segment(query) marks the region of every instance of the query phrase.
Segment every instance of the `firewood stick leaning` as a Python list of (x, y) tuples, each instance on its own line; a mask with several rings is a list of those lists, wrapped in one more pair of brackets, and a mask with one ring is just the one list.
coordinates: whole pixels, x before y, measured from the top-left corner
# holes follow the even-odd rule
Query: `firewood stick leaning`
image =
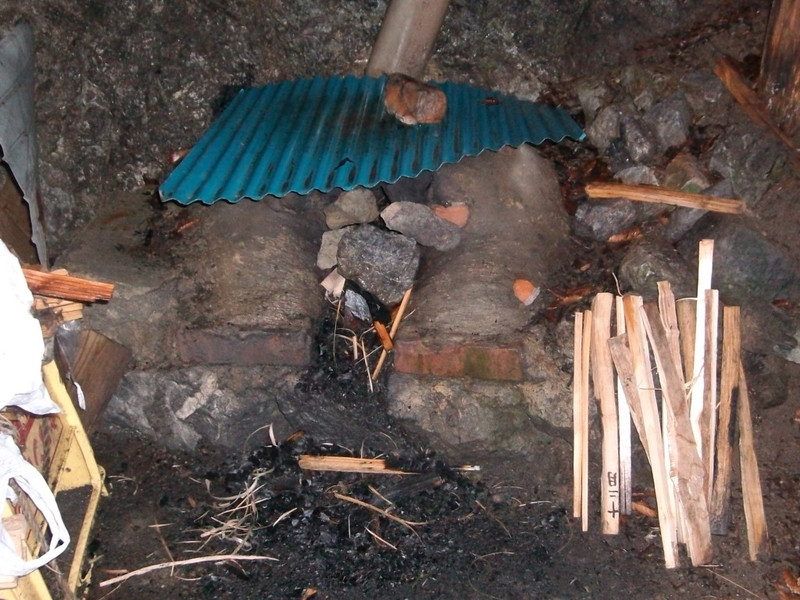
[(573, 518), (581, 518), (582, 496), (582, 466), (583, 444), (582, 436), (583, 430), (582, 424), (583, 416), (581, 409), (581, 379), (583, 370), (582, 365), (583, 312), (576, 312), (574, 318), (573, 369)]
[(643, 320), (657, 366), (665, 413), (663, 417), (668, 426), (670, 475), (678, 502), (680, 516), (685, 520), (685, 539), (692, 564), (696, 566), (709, 563), (712, 556), (712, 546), (706, 495), (704, 466), (693, 440), (685, 391), (679, 365), (675, 361), (663, 323), (656, 307), (648, 304), (644, 309)]
[(591, 198), (623, 198), (634, 201), (653, 203), (661, 203), (684, 207), (704, 209), (708, 211), (729, 214), (742, 214), (746, 208), (743, 201), (729, 198), (720, 198), (668, 189), (650, 185), (635, 185), (610, 182), (598, 182), (585, 185), (586, 194)]
[(664, 454), (664, 444), (662, 435), (646, 338), (641, 314), (642, 300), (640, 296), (626, 295), (623, 300), (627, 332), (640, 407), (643, 426), (646, 438), (642, 441), (647, 444), (656, 495), (666, 568), (678, 567), (677, 524), (674, 499), (670, 492)]
[(718, 434), (716, 438), (716, 464), (713, 481), (712, 497), (709, 509), (712, 535), (727, 535), (728, 527), (728, 515), (735, 433), (737, 429), (735, 424), (739, 391), (740, 331), (740, 307), (726, 306), (723, 309), (723, 329), (722, 358), (718, 422)]
[(713, 476), (715, 460), (717, 419), (717, 402), (718, 398), (717, 379), (719, 300), (719, 293), (717, 289), (706, 290), (706, 308), (705, 341), (706, 353), (704, 364), (705, 381), (704, 392), (704, 409), (702, 425), (704, 440), (704, 447), (707, 453), (705, 457), (706, 497), (710, 504), (713, 486)]
[(740, 392), (738, 407), (739, 434), (739, 447), (743, 502), (747, 531), (749, 555), (751, 561), (757, 561), (760, 555), (769, 554), (769, 542), (758, 466), (755, 451), (749, 397), (743, 365), (740, 360), (739, 366)]
[(714, 240), (701, 240), (699, 246), (698, 265), (697, 300), (695, 319), (695, 338), (693, 362), (693, 371), (691, 379), (690, 410), (693, 434), (697, 443), (701, 458), (707, 456), (707, 450), (704, 444), (707, 440), (703, 439), (702, 417), (704, 413), (704, 393), (705, 389), (704, 374), (705, 356), (706, 298), (705, 291), (711, 288)]
[[(410, 287), (404, 294), (400, 304), (392, 321), (392, 324), (389, 333), (390, 340), (393, 341), (408, 304), (412, 290)], [(375, 368), (370, 376), (372, 381), (376, 380), (382, 368), (388, 354), (388, 352), (385, 347), (382, 350)]]
[(589, 469), (589, 382), (592, 328), (593, 315), (591, 310), (586, 310), (583, 315), (584, 322), (583, 326), (582, 355), (581, 390), (581, 408), (582, 416), (581, 425), (582, 431), (581, 435), (583, 443), (581, 461), (581, 478), (582, 494), (581, 501), (582, 523), (582, 531), (588, 531)]
[(604, 534), (619, 534), (620, 494), (618, 426), (615, 394), (613, 365), (608, 345), (611, 328), (611, 315), (614, 298), (611, 293), (598, 293), (592, 301), (592, 316), (591, 368), (594, 391), (601, 417), (602, 433), (601, 511), (601, 529)]
[[(631, 515), (632, 505), (632, 471), (631, 438), (631, 418), (627, 398), (619, 374), (617, 374), (616, 383), (618, 414), (619, 446), (620, 492), (620, 510), (623, 515)], [(615, 296), (616, 335), (625, 333), (624, 314), (622, 296)]]

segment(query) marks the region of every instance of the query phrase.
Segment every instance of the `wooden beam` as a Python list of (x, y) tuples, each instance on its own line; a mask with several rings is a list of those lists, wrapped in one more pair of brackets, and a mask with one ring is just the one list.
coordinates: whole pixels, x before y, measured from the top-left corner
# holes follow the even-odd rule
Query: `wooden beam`
[(623, 198), (634, 201), (653, 203), (661, 203), (684, 207), (701, 209), (713, 212), (729, 214), (740, 214), (744, 212), (745, 206), (744, 202), (738, 199), (722, 198), (673, 190), (657, 186), (647, 185), (635, 185), (610, 182), (590, 183), (585, 186), (585, 191), (590, 198)]

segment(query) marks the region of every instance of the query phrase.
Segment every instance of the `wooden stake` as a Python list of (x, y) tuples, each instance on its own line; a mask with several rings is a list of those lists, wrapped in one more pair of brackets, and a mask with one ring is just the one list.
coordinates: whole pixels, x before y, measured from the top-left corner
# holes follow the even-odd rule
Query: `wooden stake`
[(696, 208), (718, 213), (733, 214), (740, 214), (744, 212), (745, 206), (744, 202), (736, 199), (707, 196), (649, 185), (634, 185), (608, 182), (590, 183), (585, 186), (585, 191), (590, 198), (623, 198), (634, 201), (653, 203), (663, 203), (681, 207)]
[[(618, 411), (619, 445), (620, 485), (620, 510), (623, 515), (630, 515), (632, 508), (632, 467), (631, 444), (631, 421), (630, 410), (624, 388), (618, 374), (616, 382)], [(617, 336), (625, 333), (624, 309), (621, 296), (615, 296), (615, 305), (616, 329)]]
[(728, 527), (728, 515), (733, 454), (736, 434), (735, 420), (737, 408), (733, 408), (738, 404), (739, 386), (740, 340), (740, 307), (724, 306), (723, 311), (723, 333), (719, 415), (718, 422), (718, 434), (716, 438), (716, 460), (711, 501), (709, 510), (712, 535), (727, 535)]
[(582, 504), (581, 500), (583, 492), (582, 483), (583, 429), (583, 414), (581, 408), (581, 381), (583, 369), (582, 365), (583, 317), (583, 312), (576, 312), (574, 326), (573, 363), (573, 518), (580, 518), (582, 514)]
[(743, 365), (739, 362), (739, 374), (740, 394), (738, 406), (740, 466), (742, 481), (742, 489), (745, 518), (747, 526), (748, 546), (751, 561), (756, 561), (760, 556), (769, 554), (769, 544), (761, 484), (755, 450), (748, 390)]
[(662, 436), (649, 355), (641, 316), (642, 300), (640, 296), (626, 295), (623, 300), (628, 340), (640, 404), (641, 416), (645, 434), (645, 439), (653, 475), (666, 568), (674, 568), (678, 566), (678, 553), (676, 533), (677, 524), (674, 497), (670, 493), (664, 453), (664, 444)]
[(649, 305), (644, 308), (643, 322), (652, 348), (658, 371), (664, 408), (669, 413), (663, 416), (668, 425), (670, 478), (673, 483), (681, 515), (685, 520), (685, 533), (688, 552), (694, 566), (708, 564), (712, 556), (711, 536), (705, 486), (704, 467), (692, 437), (691, 426), (685, 391), (679, 365), (675, 360), (660, 314), (655, 306)]
[(705, 291), (711, 288), (714, 240), (701, 240), (699, 245), (698, 264), (697, 300), (695, 326), (695, 340), (692, 377), (690, 381), (691, 385), (691, 399), (690, 410), (693, 434), (701, 457), (706, 457), (708, 453), (704, 444), (708, 440), (703, 438), (703, 430), (702, 419), (704, 412), (704, 395), (705, 387), (704, 376), (705, 354), (706, 300)]
[(582, 531), (588, 531), (589, 465), (589, 398), (590, 392), (589, 383), (590, 359), (593, 315), (591, 310), (586, 310), (583, 315), (582, 365), (581, 382), (581, 405), (582, 419), (581, 423), (583, 444), (581, 460), (581, 477), (582, 495), (581, 502), (582, 524)]
[(611, 329), (611, 315), (614, 297), (611, 293), (598, 293), (592, 301), (592, 322), (591, 361), (593, 386), (601, 417), (602, 433), (601, 511), (601, 529), (604, 534), (619, 534), (620, 494), (619, 456), (617, 417), (613, 365), (608, 345)]

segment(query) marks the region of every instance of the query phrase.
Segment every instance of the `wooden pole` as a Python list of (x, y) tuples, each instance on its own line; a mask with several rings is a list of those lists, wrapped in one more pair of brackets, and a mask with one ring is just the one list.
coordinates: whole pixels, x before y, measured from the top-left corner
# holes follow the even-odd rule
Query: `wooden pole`
[(582, 365), (581, 382), (582, 439), (583, 443), (581, 462), (581, 482), (582, 490), (581, 505), (582, 531), (588, 531), (589, 464), (589, 381), (591, 344), (593, 315), (591, 310), (586, 310), (583, 315)]
[(652, 203), (662, 203), (676, 206), (701, 209), (713, 212), (728, 214), (740, 214), (744, 212), (746, 206), (742, 200), (701, 195), (644, 184), (636, 185), (611, 182), (598, 182), (585, 185), (585, 190), (588, 197), (593, 198), (623, 198), (634, 201)]

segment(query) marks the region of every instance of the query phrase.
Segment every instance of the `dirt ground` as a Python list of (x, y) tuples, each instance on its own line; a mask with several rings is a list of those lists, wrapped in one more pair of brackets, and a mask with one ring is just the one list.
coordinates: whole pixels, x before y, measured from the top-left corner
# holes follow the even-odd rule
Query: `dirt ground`
[[(714, 564), (692, 568), (684, 555), (681, 569), (667, 570), (664, 565), (657, 519), (636, 513), (624, 520), (620, 536), (602, 536), (595, 511), (588, 533), (572, 518), (570, 489), (543, 485), (544, 474), (570, 471), (568, 459), (556, 454), (539, 458), (539, 473), (520, 471), (510, 457), (486, 457), (477, 473), (446, 464), (389, 420), (375, 396), (348, 394), (348, 406), (374, 418), (378, 434), (359, 448), (346, 449), (326, 446), (303, 435), (268, 446), (221, 454), (208, 448), (197, 455), (176, 455), (130, 432), (104, 431), (92, 439), (98, 461), (106, 470), (109, 496), (101, 500), (87, 562), (87, 583), (81, 593), (84, 598), (290, 598), (444, 598), (630, 598), (653, 599), (798, 598), (784, 584), (784, 573), (800, 576), (800, 518), (797, 513), (800, 481), (800, 425), (795, 391), (800, 385), (800, 366), (787, 363), (789, 399), (768, 407), (757, 399), (774, 396), (772, 379), (751, 372), (755, 436), (772, 554), (754, 562), (749, 560), (738, 473), (734, 476), (729, 534), (714, 539)], [(300, 471), (296, 457), (306, 452), (386, 458), (388, 466), (416, 471), (418, 475), (361, 475)], [(796, 218), (774, 219), (775, 214), (798, 215), (790, 188), (764, 210), (764, 230), (798, 252)], [(235, 552), (268, 557), (262, 560), (216, 561), (156, 570), (105, 586), (112, 577), (150, 565)], [(686, 68), (688, 41), (672, 39), (643, 50), (630, 60), (668, 61), (664, 53)], [(326, 403), (339, 391), (322, 387), (303, 401)], [(651, 488), (640, 480), (636, 498), (654, 505)], [(335, 383), (341, 372), (321, 380)], [(795, 178), (782, 185), (799, 189)]]

